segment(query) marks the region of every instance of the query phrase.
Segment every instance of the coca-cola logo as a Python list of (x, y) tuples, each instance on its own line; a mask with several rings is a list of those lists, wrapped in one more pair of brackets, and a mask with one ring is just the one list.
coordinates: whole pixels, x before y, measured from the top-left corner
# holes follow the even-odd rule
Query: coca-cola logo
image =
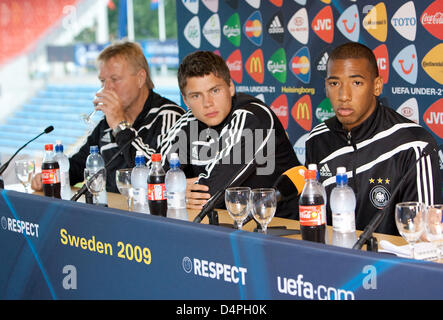
[(288, 115), (288, 106), (285, 106), (284, 105), (277, 107), (273, 107), (272, 109), (277, 116), (280, 117), (287, 117)]
[(443, 13), (441, 12), (439, 12), (432, 15), (425, 13), (423, 15), (421, 19), (421, 21), (423, 25), (430, 24), (443, 24)]
[(282, 124), (285, 131), (288, 127), (289, 119), (288, 113), (289, 115), (288, 106), (288, 102), (287, 98), (285, 94), (283, 94), (278, 97), (271, 103), (270, 107), (276, 115)]
[(426, 8), (421, 17), (421, 22), (424, 28), (431, 34), (438, 39), (443, 40), (443, 27), (442, 29), (443, 21), (443, 1), (437, 0), (430, 5)]
[(241, 61), (233, 61), (235, 62), (227, 63), (228, 68), (232, 71), (240, 71), (242, 67), (242, 65)]

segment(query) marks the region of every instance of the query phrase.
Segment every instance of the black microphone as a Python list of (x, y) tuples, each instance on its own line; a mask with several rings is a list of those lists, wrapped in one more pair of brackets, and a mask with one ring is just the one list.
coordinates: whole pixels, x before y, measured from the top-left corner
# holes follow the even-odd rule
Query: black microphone
[(386, 215), (387, 210), (391, 205), (391, 200), (394, 199), (406, 179), (415, 167), (417, 163), (427, 156), (430, 156), (432, 153), (437, 152), (437, 148), (436, 148), (429, 143), (423, 150), (419, 157), (413, 165), (408, 169), (394, 190), (388, 203), (378, 214), (376, 214), (365, 228), (363, 232), (357, 241), (351, 249), (361, 249), (366, 242), (372, 238), (372, 235), (380, 224)]
[[(107, 170), (109, 166), (129, 145), (140, 135), (136, 135), (133, 137), (123, 145), (105, 165), (106, 166), (104, 166)], [(76, 201), (84, 194), (88, 191), (86, 184), (86, 183), (74, 194), (70, 200), (72, 201)], [(96, 172), (90, 179), (91, 180), (95, 179), (98, 175)]]
[(301, 194), (305, 184), (304, 172), (308, 169), (304, 166), (297, 166), (287, 170), (281, 175), (278, 178), (272, 187), (277, 190), (276, 191), (277, 202), (290, 200)]
[[(210, 213), (220, 203), (225, 192), (226, 188), (234, 186), (234, 184), (238, 186), (248, 178), (256, 169), (256, 164), (254, 160), (252, 163), (247, 163), (240, 168), (226, 184), (213, 195), (203, 207), (199, 214), (194, 218), (193, 222), (200, 223), (204, 217)], [(240, 175), (240, 179), (238, 178)]]
[[(308, 169), (304, 166), (296, 166), (287, 170), (279, 176), (273, 186), (276, 191), (277, 202), (288, 201), (300, 195), (304, 187), (305, 183), (304, 173)], [(249, 214), (243, 223), (243, 226), (254, 219), (252, 215), (253, 214)], [(260, 226), (257, 222), (258, 229)], [(278, 227), (279, 230), (283, 227)]]
[(10, 163), (18, 153), (30, 143), (32, 142), (41, 136), (41, 135), (49, 133), (53, 131), (54, 129), (53, 125), (49, 126), (42, 132), (32, 139), (30, 140), (21, 147), (13, 154), (9, 160), (0, 167), (0, 176), (6, 170)]

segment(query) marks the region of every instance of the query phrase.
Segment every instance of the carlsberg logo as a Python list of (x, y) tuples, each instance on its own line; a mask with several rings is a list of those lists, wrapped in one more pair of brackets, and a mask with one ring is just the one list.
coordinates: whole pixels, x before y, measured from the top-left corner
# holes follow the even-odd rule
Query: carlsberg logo
[(286, 82), (286, 67), (287, 63), (285, 51), (282, 47), (273, 54), (267, 63), (267, 68), (268, 70), (279, 82), (284, 83)]

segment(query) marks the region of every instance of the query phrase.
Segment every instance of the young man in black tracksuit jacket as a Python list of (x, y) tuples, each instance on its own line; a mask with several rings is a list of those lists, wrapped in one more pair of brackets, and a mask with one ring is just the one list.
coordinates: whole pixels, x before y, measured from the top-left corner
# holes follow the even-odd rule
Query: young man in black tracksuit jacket
[[(326, 188), (328, 196), (335, 185), (335, 176), (337, 167), (346, 167), (350, 185), (356, 194), (357, 204), (355, 216), (357, 229), (363, 230), (379, 210), (387, 210), (386, 215), (376, 231), (388, 234), (398, 234), (394, 216), (396, 202), (419, 201), (428, 204), (441, 203), (441, 182), (436, 152), (431, 151), (438, 148), (430, 133), (419, 125), (405, 118), (390, 108), (380, 104), (377, 98), (381, 92), (382, 80), (378, 75), (375, 59), (371, 51), (360, 44), (350, 43), (336, 48), (329, 58), (326, 82), (326, 92), (333, 106), (336, 116), (318, 125), (311, 131), (306, 143), (306, 163), (317, 163), (320, 180)], [(328, 224), (333, 224), (329, 205), (327, 211)], [(398, 185), (398, 191), (393, 194)]]
[[(212, 195), (223, 188), (230, 179), (234, 179), (232, 186), (248, 186), (252, 188), (271, 187), (283, 172), (299, 164), (292, 147), (279, 120), (269, 107), (259, 100), (246, 94), (235, 94), (228, 68), (222, 58), (210, 52), (195, 52), (184, 59), (179, 69), (179, 83), (183, 98), (189, 109), (174, 125), (163, 138), (160, 150), (165, 169), (168, 170), (167, 156), (174, 152), (179, 153), (181, 166), (188, 179), (187, 199), (189, 208), (200, 209)], [(277, 216), (295, 217), (297, 210), (297, 202), (278, 204)]]

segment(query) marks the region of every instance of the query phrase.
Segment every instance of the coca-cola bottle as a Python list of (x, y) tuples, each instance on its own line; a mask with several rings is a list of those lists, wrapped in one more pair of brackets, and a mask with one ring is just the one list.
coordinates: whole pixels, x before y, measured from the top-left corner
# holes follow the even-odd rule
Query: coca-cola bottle
[(325, 243), (325, 232), (326, 228), (325, 213), (325, 204), (321, 188), (316, 181), (316, 171), (312, 170), (305, 170), (305, 178), (306, 182), (299, 199), (299, 217), (301, 234), (303, 240)]
[(152, 162), (150, 171), (148, 177), (148, 202), (150, 213), (153, 215), (157, 215), (166, 217), (167, 213), (167, 198), (165, 184), (165, 173), (161, 164), (161, 154), (154, 154), (150, 157)]
[(57, 198), (61, 198), (61, 187), (60, 168), (58, 162), (55, 160), (53, 150), (53, 144), (45, 144), (45, 153), (44, 158), (42, 164), (42, 175), (43, 191), (45, 196)]

